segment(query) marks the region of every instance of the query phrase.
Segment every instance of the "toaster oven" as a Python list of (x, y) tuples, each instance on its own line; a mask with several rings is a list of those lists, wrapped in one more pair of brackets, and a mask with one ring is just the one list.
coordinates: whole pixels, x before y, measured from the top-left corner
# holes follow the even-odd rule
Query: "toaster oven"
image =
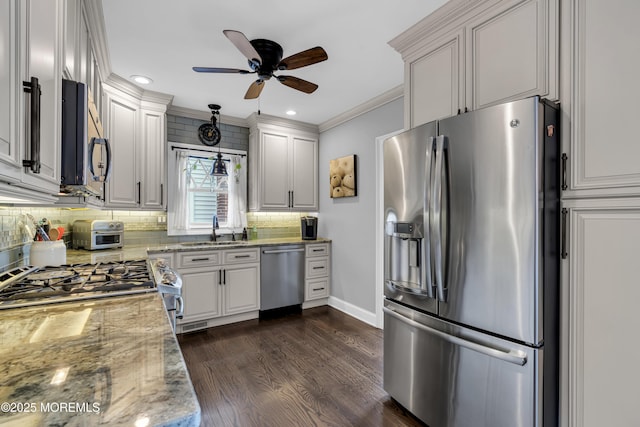
[(120, 248), (123, 246), (124, 234), (124, 224), (120, 221), (96, 220), (76, 220), (73, 225), (72, 244), (73, 248), (78, 249), (94, 250), (114, 248)]

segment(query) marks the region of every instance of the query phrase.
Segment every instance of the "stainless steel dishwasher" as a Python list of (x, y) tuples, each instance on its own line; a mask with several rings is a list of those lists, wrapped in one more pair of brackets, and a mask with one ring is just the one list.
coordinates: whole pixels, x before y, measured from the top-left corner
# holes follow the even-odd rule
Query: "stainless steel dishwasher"
[(292, 306), (300, 306), (304, 298), (304, 290), (305, 250), (304, 245), (284, 245), (280, 246), (271, 246), (263, 248), (260, 261), (260, 289), (261, 299), (260, 312), (269, 310)]

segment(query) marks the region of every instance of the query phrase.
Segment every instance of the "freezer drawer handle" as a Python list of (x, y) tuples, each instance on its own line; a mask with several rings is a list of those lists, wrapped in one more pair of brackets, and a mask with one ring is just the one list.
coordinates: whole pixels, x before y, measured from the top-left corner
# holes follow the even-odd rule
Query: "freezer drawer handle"
[(445, 333), (433, 328), (427, 326), (408, 318), (393, 310), (383, 307), (383, 311), (387, 314), (407, 324), (423, 331), (439, 337), (453, 344), (461, 346), (486, 355), (492, 357), (511, 363), (522, 366), (526, 364), (528, 358), (521, 352), (516, 350), (512, 350), (508, 352), (498, 349), (482, 345), (454, 336)]

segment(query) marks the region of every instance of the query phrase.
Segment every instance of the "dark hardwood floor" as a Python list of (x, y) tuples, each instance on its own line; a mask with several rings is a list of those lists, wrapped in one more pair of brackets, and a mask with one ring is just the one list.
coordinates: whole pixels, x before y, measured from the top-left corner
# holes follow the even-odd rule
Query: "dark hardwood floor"
[(382, 369), (383, 337), (381, 331), (332, 308), (325, 306), (306, 310), (301, 314), (294, 314), (270, 320), (255, 320), (179, 335), (178, 339), (202, 410), (202, 426), (280, 427), (295, 426), (418, 426), (423, 425), (393, 401), (382, 388)]

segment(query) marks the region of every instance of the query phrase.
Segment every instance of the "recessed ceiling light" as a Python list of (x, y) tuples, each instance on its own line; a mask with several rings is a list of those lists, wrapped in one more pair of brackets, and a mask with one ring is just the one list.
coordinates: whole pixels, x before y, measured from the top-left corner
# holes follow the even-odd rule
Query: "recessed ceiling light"
[(288, 115), (292, 116), (297, 114), (297, 112), (293, 110), (289, 110), (285, 113)]
[(132, 75), (131, 78), (136, 82), (140, 84), (146, 85), (151, 83), (154, 81), (150, 78), (145, 76), (139, 75)]

